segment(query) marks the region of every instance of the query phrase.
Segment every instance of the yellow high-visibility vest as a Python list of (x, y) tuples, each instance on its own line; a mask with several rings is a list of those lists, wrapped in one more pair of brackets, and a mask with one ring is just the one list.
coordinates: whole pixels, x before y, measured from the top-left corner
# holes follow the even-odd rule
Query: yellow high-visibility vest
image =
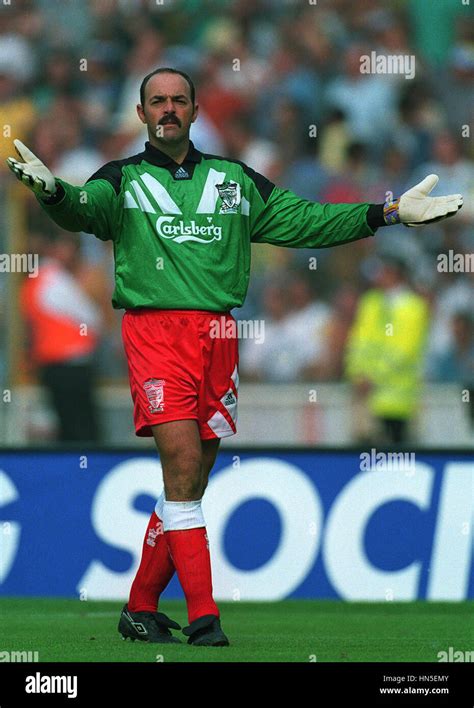
[(421, 395), (421, 378), (429, 316), (428, 304), (422, 297), (408, 289), (400, 291), (392, 300), (380, 289), (373, 289), (364, 294), (360, 299), (355, 319), (349, 334), (345, 356), (345, 371), (348, 378), (354, 382), (361, 379), (372, 381), (374, 388), (368, 399), (369, 408), (374, 415), (382, 417), (409, 418), (413, 413)]

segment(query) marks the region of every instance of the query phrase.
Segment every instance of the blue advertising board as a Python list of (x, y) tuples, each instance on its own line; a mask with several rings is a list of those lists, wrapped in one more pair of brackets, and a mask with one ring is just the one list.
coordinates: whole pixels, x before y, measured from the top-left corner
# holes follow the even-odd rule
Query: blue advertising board
[[(288, 598), (328, 598), (348, 600), (441, 600), (458, 601), (474, 597), (473, 554), (474, 463), (472, 454), (439, 452), (396, 453), (324, 450), (225, 452), (220, 453), (203, 500), (213, 567), (213, 580), (216, 599), (265, 600)], [(153, 451), (7, 451), (0, 451), (0, 594), (6, 596), (60, 596), (87, 599), (126, 599), (139, 561), (144, 533), (156, 500), (163, 487), (160, 462)], [(166, 590), (165, 597), (183, 597), (176, 575)]]

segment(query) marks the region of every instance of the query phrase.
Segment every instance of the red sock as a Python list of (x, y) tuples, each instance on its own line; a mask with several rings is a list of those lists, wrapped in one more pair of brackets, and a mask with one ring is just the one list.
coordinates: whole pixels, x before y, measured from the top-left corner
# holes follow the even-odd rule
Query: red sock
[(146, 532), (142, 552), (141, 562), (131, 588), (128, 609), (133, 612), (142, 611), (156, 612), (160, 595), (166, 587), (174, 574), (175, 568), (170, 556), (161, 521), (153, 511)]
[(207, 536), (205, 526), (191, 529), (166, 531), (165, 535), (175, 568), (186, 598), (189, 623), (204, 615), (212, 614), (219, 617), (219, 611), (212, 597), (212, 583), (210, 557)]

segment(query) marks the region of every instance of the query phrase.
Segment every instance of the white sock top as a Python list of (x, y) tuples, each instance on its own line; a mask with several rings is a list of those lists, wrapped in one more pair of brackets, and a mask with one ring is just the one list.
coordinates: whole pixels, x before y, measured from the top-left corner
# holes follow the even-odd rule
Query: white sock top
[(177, 502), (165, 500), (163, 504), (163, 515), (162, 519), (164, 528), (164, 531), (193, 529), (192, 528), (206, 527), (201, 505), (201, 500), (187, 501)]

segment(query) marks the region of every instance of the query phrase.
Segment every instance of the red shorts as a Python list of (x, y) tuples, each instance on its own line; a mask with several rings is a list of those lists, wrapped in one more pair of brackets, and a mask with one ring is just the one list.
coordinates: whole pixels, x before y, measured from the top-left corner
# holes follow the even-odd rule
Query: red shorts
[(226, 323), (235, 321), (231, 314), (192, 310), (170, 310), (142, 309), (125, 311), (122, 323), (122, 334), (128, 365), (131, 392), (134, 405), (134, 420), (136, 435), (142, 437), (152, 437), (151, 425), (178, 420), (194, 419), (198, 422), (201, 439), (223, 438), (236, 433), (238, 385), (238, 338), (224, 335), (232, 331), (231, 326), (226, 328)]

